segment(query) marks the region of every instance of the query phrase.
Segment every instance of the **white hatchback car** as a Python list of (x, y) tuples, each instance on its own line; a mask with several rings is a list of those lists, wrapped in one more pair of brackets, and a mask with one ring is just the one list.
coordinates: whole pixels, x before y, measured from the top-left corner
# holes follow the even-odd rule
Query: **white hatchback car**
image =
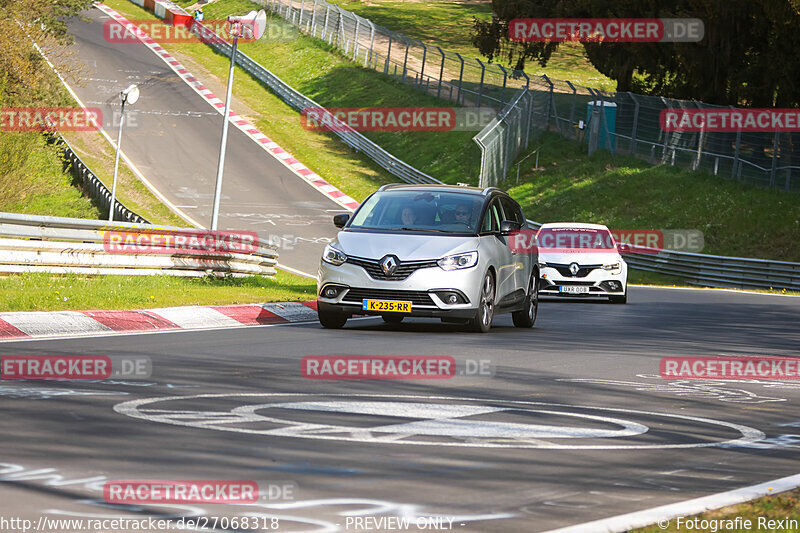
[(604, 225), (580, 223), (549, 223), (541, 226), (537, 234), (537, 241), (540, 271), (540, 294), (565, 297), (608, 297), (612, 303), (627, 303), (627, 265), (620, 254), (619, 247), (609, 229)]

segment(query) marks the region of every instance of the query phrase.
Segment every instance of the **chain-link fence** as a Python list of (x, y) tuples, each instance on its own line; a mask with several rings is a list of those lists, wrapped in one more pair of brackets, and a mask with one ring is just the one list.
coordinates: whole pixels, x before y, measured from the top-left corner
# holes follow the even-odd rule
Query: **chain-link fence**
[(433, 46), (392, 31), (324, 0), (252, 0), (256, 3), (277, 14), (303, 31), (336, 47), (356, 63), (385, 74), (440, 98), (465, 106), (490, 106), (499, 111), (514, 98), (516, 91), (529, 83), (528, 77), (523, 71), (516, 71)]
[[(512, 144), (505, 149), (505, 165), (483, 164), (481, 170), (481, 184), (494, 185), (504, 180), (514, 159), (525, 152), (528, 142), (545, 131), (554, 131), (567, 138), (588, 144), (589, 153), (599, 148), (618, 154), (632, 155), (652, 163), (709, 171), (713, 175), (741, 182), (784, 191), (800, 190), (800, 132), (695, 132), (663, 131), (659, 117), (663, 110), (725, 109), (725, 107), (698, 102), (640, 95), (627, 92), (606, 92), (543, 77), (530, 77), (530, 101), (521, 99), (519, 104), (533, 109), (529, 118), (525, 113), (504, 112), (498, 119), (506, 130), (529, 126), (531, 130), (522, 144), (512, 139), (502, 140)], [(491, 133), (490, 128), (501, 129), (498, 125), (490, 124), (474, 138), (480, 147), (485, 137)]]
[[(531, 139), (544, 131), (554, 131), (565, 137), (589, 144), (590, 151), (602, 147), (614, 153), (634, 155), (650, 162), (703, 170), (738, 181), (783, 190), (800, 190), (800, 144), (800, 133), (710, 133), (665, 132), (660, 128), (659, 115), (663, 109), (721, 108), (699, 102), (603, 91), (541, 76), (533, 76), (429, 45), (392, 31), (324, 0), (253, 0), (291, 23), (303, 31), (336, 47), (355, 62), (458, 105), (494, 107), (500, 114), (474, 138), (483, 153), (480, 180), (481, 185), (495, 185), (504, 179), (513, 160), (525, 151)], [(531, 96), (520, 97), (519, 88), (525, 88)], [(600, 120), (592, 124), (592, 115)]]
[(479, 186), (484, 187), (496, 185), (497, 181), (496, 177), (505, 176), (509, 167), (520, 152), (528, 146), (533, 112), (533, 93), (523, 88), (519, 90), (515, 99), (506, 106), (474, 139), (481, 150), (481, 166), (479, 182)]

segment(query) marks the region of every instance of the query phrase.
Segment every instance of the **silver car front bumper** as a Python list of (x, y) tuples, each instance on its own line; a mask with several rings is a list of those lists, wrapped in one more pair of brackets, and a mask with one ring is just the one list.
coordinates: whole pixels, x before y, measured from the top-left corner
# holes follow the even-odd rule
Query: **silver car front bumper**
[[(410, 301), (412, 305), (410, 313), (401, 313), (406, 316), (453, 318), (470, 318), (474, 316), (478, 307), (481, 285), (485, 268), (481, 262), (470, 268), (446, 271), (437, 266), (418, 269), (402, 280), (392, 281), (374, 279), (360, 266), (346, 262), (338, 267), (321, 261), (317, 279), (318, 306), (323, 310), (341, 312), (349, 315), (358, 314), (367, 314), (378, 315), (383, 313), (361, 309), (364, 299), (399, 301)], [(450, 304), (444, 301), (443, 293), (456, 292), (463, 303)], [(335, 297), (326, 297), (324, 293), (331, 287), (340, 289)]]

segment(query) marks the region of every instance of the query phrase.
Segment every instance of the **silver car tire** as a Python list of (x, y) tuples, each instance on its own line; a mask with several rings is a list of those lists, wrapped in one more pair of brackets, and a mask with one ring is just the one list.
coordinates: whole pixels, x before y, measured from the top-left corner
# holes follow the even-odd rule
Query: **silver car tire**
[(485, 275), (483, 282), (479, 304), (475, 317), (471, 319), (469, 325), (472, 331), (484, 333), (490, 331), (495, 309), (495, 289), (494, 278), (490, 272)]
[(538, 312), (538, 279), (535, 273), (531, 277), (529, 284), (528, 293), (526, 296), (526, 305), (525, 309), (518, 311), (512, 313), (513, 322), (516, 327), (523, 328), (530, 328), (534, 325)]
[(344, 326), (348, 318), (345, 314), (336, 312), (329, 312), (318, 310), (318, 319), (322, 326), (327, 329), (339, 329)]

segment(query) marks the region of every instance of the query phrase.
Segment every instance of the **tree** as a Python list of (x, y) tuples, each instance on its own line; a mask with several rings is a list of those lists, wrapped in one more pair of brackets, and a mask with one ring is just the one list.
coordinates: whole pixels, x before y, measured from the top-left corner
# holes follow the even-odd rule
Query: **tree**
[(67, 32), (65, 18), (75, 16), (91, 5), (92, 0), (0, 0), (0, 102), (4, 105), (24, 105), (54, 103), (58, 100), (58, 88), (53, 85), (52, 71), (34, 46), (35, 42), (58, 70), (66, 75), (75, 74), (77, 67), (67, 46), (73, 41)]
[(704, 101), (723, 105), (768, 106), (800, 106), (800, 88), (797, 81), (800, 74), (800, 27), (799, 0), (614, 0), (493, 0), (494, 17), (491, 22), (475, 21), (473, 42), (485, 56), (504, 61), (520, 70), (531, 59), (544, 67), (559, 43), (516, 43), (507, 39), (509, 22), (517, 18), (698, 18), (704, 22), (705, 36), (699, 43), (583, 43), (588, 59), (599, 71), (617, 82), (617, 90)]

